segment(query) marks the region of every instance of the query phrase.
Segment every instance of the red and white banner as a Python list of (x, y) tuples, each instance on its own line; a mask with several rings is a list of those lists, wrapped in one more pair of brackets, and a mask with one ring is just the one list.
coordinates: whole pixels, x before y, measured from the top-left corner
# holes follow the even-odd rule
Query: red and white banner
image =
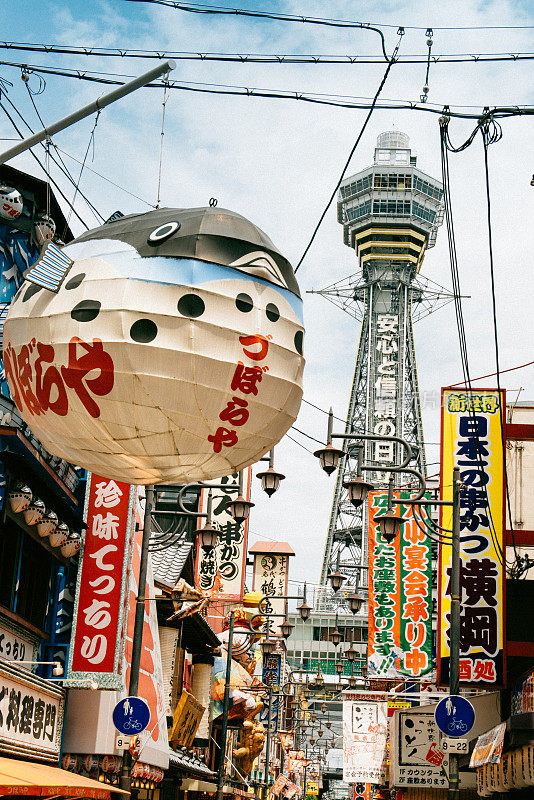
[(86, 493), (85, 513), (87, 524), (83, 553), (79, 564), (72, 636), (66, 685), (71, 681), (95, 680), (101, 689), (125, 689), (124, 676), (125, 613), (127, 606), (127, 594), (130, 580), (132, 545), (137, 497), (137, 487), (91, 474), (88, 478)]

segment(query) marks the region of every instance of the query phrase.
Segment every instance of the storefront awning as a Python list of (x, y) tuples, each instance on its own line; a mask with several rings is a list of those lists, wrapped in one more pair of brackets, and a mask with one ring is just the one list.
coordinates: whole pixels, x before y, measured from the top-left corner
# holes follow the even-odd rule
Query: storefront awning
[(62, 769), (42, 764), (0, 757), (0, 794), (41, 796), (66, 795), (70, 797), (91, 798), (98, 800), (110, 800), (112, 794), (129, 795), (127, 792), (75, 774)]

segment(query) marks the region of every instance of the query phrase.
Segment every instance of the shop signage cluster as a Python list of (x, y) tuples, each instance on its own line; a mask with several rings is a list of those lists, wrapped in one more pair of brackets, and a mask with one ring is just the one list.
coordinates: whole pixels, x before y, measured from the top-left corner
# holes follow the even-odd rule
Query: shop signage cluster
[[(462, 391), (444, 388), (442, 407), (442, 446), (443, 450), (441, 480), (443, 500), (452, 500), (452, 474), (454, 465), (460, 469), (460, 481), (466, 487), (461, 493), (460, 523), (461, 553), (460, 587), (461, 591), (460, 647), (460, 682), (482, 685), (502, 684), (504, 676), (504, 636), (503, 615), (504, 601), (503, 535), (504, 519), (503, 448), (501, 410), (505, 408), (505, 394), (494, 390)], [(451, 545), (444, 543), (440, 548), (439, 663), (439, 681), (449, 681)], [(452, 508), (442, 507), (442, 523), (445, 528), (452, 528)]]
[[(395, 507), (405, 521), (398, 535), (392, 543), (387, 543), (380, 533), (380, 518), (388, 510), (387, 492), (373, 491), (369, 493), (369, 607), (368, 630), (368, 673), (370, 678), (399, 678), (429, 676), (434, 678), (434, 666), (432, 656), (432, 589), (431, 542), (426, 524), (414, 518), (414, 510), (412, 506), (400, 504)], [(411, 495), (410, 491), (396, 490), (393, 496), (398, 499), (408, 499)]]
[(83, 553), (79, 564), (72, 637), (66, 685), (72, 680), (88, 679), (95, 680), (101, 689), (124, 689), (123, 660), (125, 637), (125, 616), (128, 599), (134, 517), (138, 488), (91, 474), (87, 483), (85, 512), (87, 523)]

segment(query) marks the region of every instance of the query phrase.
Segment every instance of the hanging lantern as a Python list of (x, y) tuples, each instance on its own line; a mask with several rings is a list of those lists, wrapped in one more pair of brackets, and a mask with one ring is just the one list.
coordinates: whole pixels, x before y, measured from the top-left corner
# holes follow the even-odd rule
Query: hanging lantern
[(61, 552), (64, 557), (69, 558), (73, 557), (77, 553), (78, 553), (81, 547), (81, 538), (79, 533), (73, 532), (68, 535), (68, 537), (64, 543), (61, 547)]
[(35, 237), (39, 245), (42, 246), (53, 240), (55, 234), (56, 228), (55, 222), (50, 216), (45, 214), (35, 220), (34, 227)]
[(45, 512), (45, 504), (39, 499), (35, 498), (30, 503), (24, 512), (24, 519), (27, 525), (30, 526), (37, 525), (42, 519)]
[(45, 538), (49, 536), (53, 533), (56, 528), (58, 524), (58, 518), (56, 514), (52, 511), (48, 510), (43, 516), (41, 520), (37, 523), (37, 527), (38, 533), (41, 538)]
[(23, 208), (23, 199), (19, 191), (15, 188), (4, 185), (0, 185), (0, 217), (13, 220), (18, 218), (22, 214)]
[(21, 482), (18, 482), (8, 495), (11, 509), (13, 513), (20, 513), (25, 511), (29, 506), (32, 499), (32, 493), (30, 488)]
[(62, 548), (66, 543), (69, 537), (69, 530), (68, 526), (64, 522), (60, 522), (56, 527), (49, 537), (49, 542), (52, 547), (58, 547)]
[[(302, 398), (303, 348), (302, 303), (292, 267), (263, 232), (240, 215), (218, 208), (166, 209), (125, 217), (86, 233), (62, 249), (51, 243), (28, 273), (20, 293), (11, 305), (4, 329), (4, 361), (8, 385), (21, 415), (50, 453), (109, 478), (133, 484), (182, 483), (216, 478), (234, 473), (257, 461), (281, 439), (296, 419)], [(24, 383), (17, 365), (22, 351), (29, 358), (28, 381)], [(43, 379), (37, 383), (35, 362), (41, 357)], [(29, 350), (29, 337), (38, 344)], [(39, 354), (45, 346), (47, 362)]]

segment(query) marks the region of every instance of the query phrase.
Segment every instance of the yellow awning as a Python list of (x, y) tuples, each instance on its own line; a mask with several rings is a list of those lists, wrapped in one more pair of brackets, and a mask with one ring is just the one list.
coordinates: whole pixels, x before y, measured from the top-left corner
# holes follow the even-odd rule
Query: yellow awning
[(119, 789), (67, 771), (59, 768), (33, 762), (23, 761), (4, 757), (0, 757), (0, 794), (49, 796), (66, 795), (70, 797), (91, 798), (98, 800), (110, 800), (111, 792), (129, 796), (129, 793)]

